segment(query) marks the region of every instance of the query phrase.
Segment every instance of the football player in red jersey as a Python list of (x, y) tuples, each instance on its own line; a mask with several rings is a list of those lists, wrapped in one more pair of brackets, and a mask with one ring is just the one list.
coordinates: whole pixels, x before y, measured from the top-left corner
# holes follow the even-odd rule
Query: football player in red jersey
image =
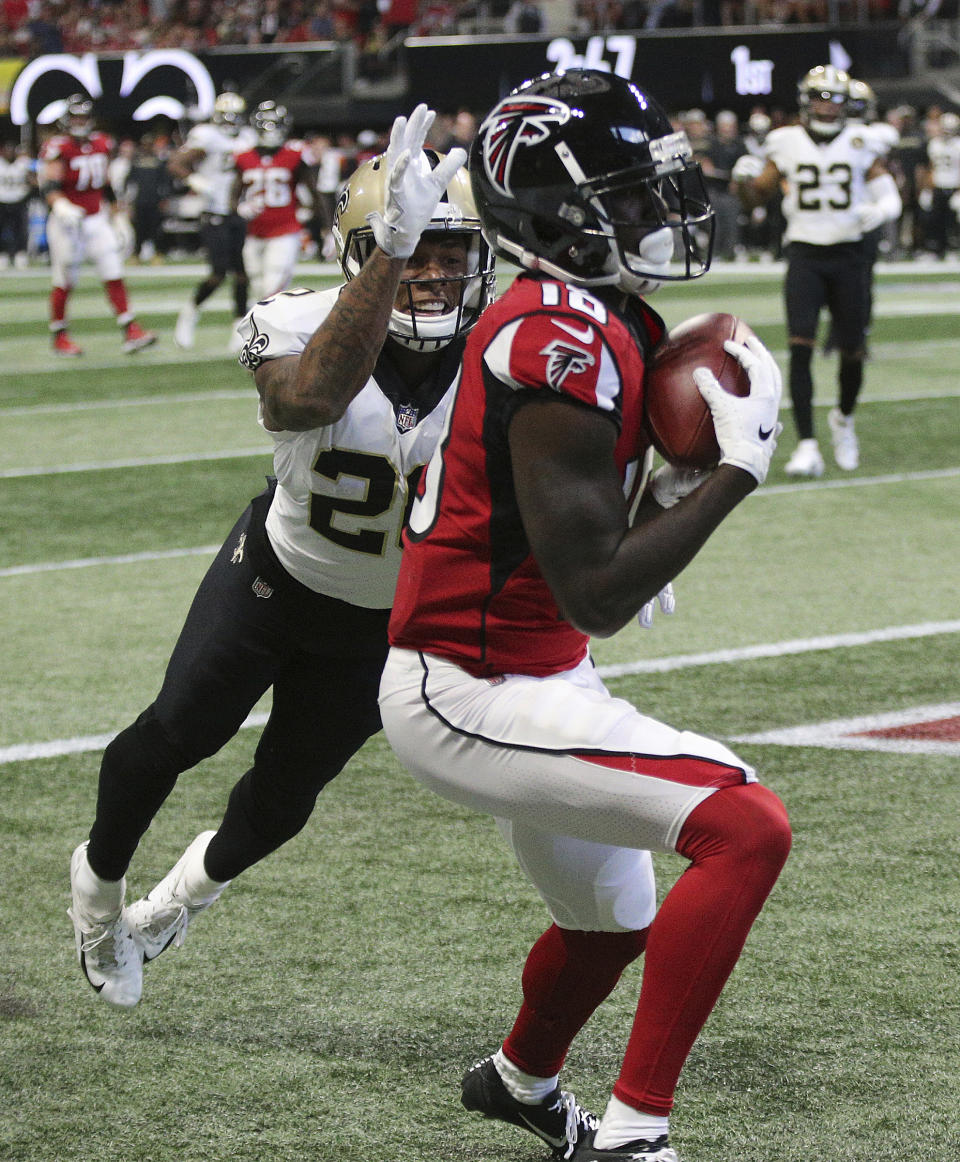
[[(460, 382), (443, 437), (420, 482), (408, 526), (389, 633), (392, 646), (381, 683), (381, 712), (388, 739), (413, 774), (440, 795), (492, 814), (554, 919), (532, 949), (522, 973), (523, 1005), (503, 1045), (464, 1074), (461, 1100), (467, 1109), (527, 1128), (545, 1100), (575, 1110), (558, 1077), (571, 1042), (631, 961), (647, 950), (642, 990), (619, 1075), (601, 1121), (571, 1117), (571, 1130), (551, 1141), (556, 1156), (587, 1162), (677, 1162), (668, 1121), (680, 1072), (789, 853), (790, 829), (783, 805), (744, 761), (718, 741), (656, 721), (607, 691), (589, 657), (589, 635), (609, 636), (626, 624), (687, 565), (728, 514), (765, 479), (776, 438), (781, 381), (775, 361), (757, 339), (725, 345), (748, 373), (751, 389), (746, 398), (729, 396), (705, 367), (691, 373), (713, 414), (722, 456), (715, 471), (697, 474), (665, 466), (654, 472), (631, 516), (631, 497), (648, 442), (641, 425), (644, 365), (665, 329), (642, 297), (666, 281), (691, 279), (708, 269), (713, 216), (689, 141), (648, 94), (612, 73), (575, 69), (529, 81), (499, 102), (481, 125), (470, 156), (471, 179), (484, 235), (496, 253), (524, 268), (509, 290), (485, 312), (466, 343)], [(676, 853), (689, 864), (657, 909), (649, 850)]]
[(258, 105), (251, 118), (251, 126), (257, 134), (257, 145), (236, 156), (235, 202), (238, 213), (247, 220), (247, 235), (242, 254), (255, 299), (261, 300), (288, 287), (301, 249), (302, 227), (298, 217), (299, 203), (297, 188), (301, 185), (309, 194), (313, 214), (319, 211), (319, 196), (311, 169), (315, 159), (303, 141), (289, 139), (290, 117), (285, 107), (266, 100)]
[(123, 260), (133, 241), (133, 230), (108, 181), (108, 167), (113, 147), (110, 137), (94, 130), (92, 101), (77, 93), (69, 98), (57, 126), (60, 131), (41, 147), (41, 189), (48, 204), (47, 237), (51, 266), (50, 326), (55, 354), (63, 356), (80, 356), (83, 350), (69, 338), (65, 308), (85, 255), (95, 262), (110, 304), (123, 332), (123, 350), (131, 354), (156, 342), (156, 334), (141, 327), (131, 310), (123, 277)]

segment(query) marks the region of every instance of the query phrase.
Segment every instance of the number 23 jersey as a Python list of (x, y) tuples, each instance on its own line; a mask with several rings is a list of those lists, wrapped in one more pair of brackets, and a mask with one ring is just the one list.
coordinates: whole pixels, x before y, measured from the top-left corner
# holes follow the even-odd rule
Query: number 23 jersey
[[(312, 590), (364, 608), (387, 609), (392, 603), (402, 550), (401, 533), (417, 479), (437, 443), (459, 366), (462, 343), (456, 340), (447, 347), (433, 379), (410, 395), (382, 352), (373, 374), (336, 424), (304, 431), (269, 432), (274, 441), (274, 470), (279, 483), (265, 524), (269, 540), (282, 565), (293, 577)], [(335, 304), (340, 288), (319, 292), (303, 289), (282, 292), (257, 304), (237, 328), (245, 343), (238, 359), (252, 372), (266, 360), (300, 353)]]
[(848, 125), (833, 139), (820, 143), (814, 140), (803, 126), (793, 125), (772, 130), (765, 141), (765, 154), (777, 167), (787, 184), (782, 209), (787, 222), (784, 240), (824, 246), (860, 240), (863, 233), (856, 211), (865, 198), (865, 177), (875, 161), (883, 155), (884, 148), (880, 140), (859, 126)]
[(662, 338), (663, 321), (637, 299), (629, 321), (588, 292), (551, 279), (520, 275), (502, 298), (486, 309), (467, 341), (460, 384), (439, 446), (422, 478), (411, 514), (390, 627), (391, 644), (441, 656), (480, 678), (516, 673), (540, 676), (574, 668), (586, 654), (588, 638), (563, 618), (528, 546), (514, 491), (508, 429), (515, 410), (539, 394), (559, 395), (608, 416), (619, 432), (613, 455), (628, 496), (648, 444), (641, 427), (645, 354)]

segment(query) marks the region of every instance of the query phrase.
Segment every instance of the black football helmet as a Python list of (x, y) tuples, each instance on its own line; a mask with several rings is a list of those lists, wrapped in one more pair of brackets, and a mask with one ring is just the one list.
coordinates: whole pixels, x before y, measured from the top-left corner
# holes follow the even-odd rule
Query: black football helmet
[(77, 139), (87, 139), (93, 130), (93, 104), (92, 100), (79, 92), (67, 97), (64, 109), (57, 119), (57, 128), (63, 133)]
[(665, 281), (684, 281), (701, 276), (710, 267), (715, 217), (685, 131), (675, 131), (661, 105), (634, 84), (614, 74), (592, 69), (574, 69), (529, 80), (501, 100), (481, 123), (469, 156), (471, 181), (485, 236), (496, 253), (515, 263), (585, 287), (615, 286), (630, 294), (650, 293)]
[(256, 132), (259, 144), (267, 149), (277, 149), (285, 143), (289, 135), (291, 127), (291, 119), (286, 107), (273, 101), (264, 101), (257, 106), (251, 119), (251, 125)]

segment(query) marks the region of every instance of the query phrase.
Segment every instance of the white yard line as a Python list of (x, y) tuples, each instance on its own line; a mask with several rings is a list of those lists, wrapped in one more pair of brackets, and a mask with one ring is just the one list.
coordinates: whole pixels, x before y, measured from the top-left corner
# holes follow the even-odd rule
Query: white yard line
[[(757, 658), (776, 657), (819, 650), (842, 649), (888, 641), (920, 638), (960, 632), (960, 620), (891, 627), (859, 633), (840, 634), (807, 639), (799, 639), (692, 655), (684, 655), (597, 668), (602, 677), (611, 678), (634, 674), (672, 671), (713, 664), (721, 664)], [(0, 747), (0, 764), (102, 750), (112, 738), (112, 734), (99, 734)], [(260, 712), (248, 716), (242, 727), (263, 726), (267, 714)], [(926, 708), (915, 721), (923, 721), (939, 716)], [(759, 735), (750, 735), (736, 741), (775, 741)], [(901, 715), (894, 724), (898, 725), (908, 720)], [(939, 717), (953, 716), (947, 703), (948, 711)], [(874, 724), (874, 717), (862, 720)]]
[(174, 454), (109, 461), (83, 462), (73, 464), (38, 466), (0, 470), (0, 477), (8, 479), (116, 469), (140, 468), (144, 467), (257, 456), (267, 456), (272, 454), (272, 445), (253, 448), (231, 449), (205, 453)]
[(888, 753), (960, 756), (960, 742), (921, 738), (886, 738), (870, 737), (870, 732), (899, 728), (960, 717), (960, 701), (916, 707), (880, 714), (833, 720), (819, 723), (733, 736), (729, 741), (786, 746), (806, 746), (833, 749), (878, 751)]

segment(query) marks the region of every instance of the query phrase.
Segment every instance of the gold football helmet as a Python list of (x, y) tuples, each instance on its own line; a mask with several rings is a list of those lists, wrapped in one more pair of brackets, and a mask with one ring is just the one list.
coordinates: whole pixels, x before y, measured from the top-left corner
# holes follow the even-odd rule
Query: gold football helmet
[(244, 119), (246, 111), (246, 101), (238, 94), (231, 91), (224, 91), (215, 98), (212, 122), (231, 134), (236, 135), (244, 123)]
[(798, 83), (798, 102), (801, 120), (805, 127), (816, 136), (830, 138), (837, 136), (846, 124), (850, 92), (850, 77), (846, 72), (832, 65), (821, 65), (810, 70)]
[[(442, 281), (460, 283), (456, 307), (443, 314), (426, 316), (413, 308), (411, 296), (409, 310), (394, 309), (388, 329), (389, 336), (406, 347), (421, 351), (436, 350), (448, 344), (454, 337), (470, 330), (495, 293), (494, 258), (482, 234), (466, 168), (459, 168), (443, 194), (424, 235), (439, 233), (465, 236), (467, 243), (467, 274)], [(341, 191), (335, 211), (332, 229), (342, 270), (348, 280), (356, 276), (376, 245), (373, 232), (365, 216), (384, 209), (386, 197), (386, 170), (382, 154), (363, 163), (348, 180)], [(434, 168), (444, 155), (427, 148), (425, 152)], [(408, 287), (419, 280), (403, 279), (400, 287)]]

